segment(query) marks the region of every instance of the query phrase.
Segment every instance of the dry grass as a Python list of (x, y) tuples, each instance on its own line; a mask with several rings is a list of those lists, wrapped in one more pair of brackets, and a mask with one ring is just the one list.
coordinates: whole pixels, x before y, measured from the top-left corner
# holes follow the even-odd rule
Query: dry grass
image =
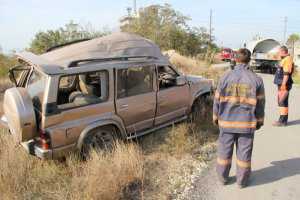
[[(0, 200), (17, 199), (55, 199), (59, 200), (66, 199), (99, 199), (103, 200), (118, 199), (173, 199), (184, 194), (184, 190), (189, 187), (195, 176), (199, 174), (207, 161), (211, 160), (215, 150), (216, 128), (211, 125), (211, 120), (208, 116), (207, 120), (199, 119), (191, 123), (182, 123), (153, 133), (138, 140), (138, 144), (117, 144), (115, 149), (112, 153), (106, 154), (94, 152), (90, 160), (82, 162), (74, 156), (66, 159), (68, 160), (62, 163), (51, 161), (42, 161), (26, 154), (21, 147), (15, 145), (6, 131), (0, 130)], [(186, 74), (203, 75), (207, 77), (217, 79), (222, 72), (212, 70), (206, 63), (196, 59), (183, 57), (174, 52), (170, 61)], [(10, 86), (9, 81), (0, 79), (0, 90)]]
[(189, 57), (183, 56), (173, 50), (171, 50), (164, 53), (169, 56), (170, 61), (174, 66), (183, 73), (186, 74), (200, 75), (214, 80), (217, 81), (224, 72), (225, 71), (220, 70), (216, 70), (211, 68), (211, 65), (204, 61), (196, 58)]
[(5, 55), (1, 53), (0, 54), (0, 77), (3, 77), (7, 75), (9, 68), (10, 68), (17, 64), (17, 61), (15, 57), (7, 55)]
[(198, 124), (185, 122), (166, 129), (159, 131), (140, 139), (140, 144), (144, 150), (145, 158), (145, 183), (144, 192), (146, 199), (173, 199), (178, 196), (191, 184), (193, 176), (199, 175), (202, 169), (206, 164), (206, 163), (212, 159), (216, 148), (215, 143), (217, 136), (214, 131), (207, 130), (208, 125), (203, 126)]
[(300, 84), (300, 71), (299, 70), (295, 70), (294, 74), (293, 75), (293, 80), (296, 84)]
[(12, 85), (12, 84), (10, 80), (6, 78), (0, 78), (0, 93), (2, 93), (7, 89), (13, 86)]
[(131, 198), (131, 195), (138, 198), (141, 194), (141, 190), (143, 174), (143, 160), (141, 152), (137, 146), (132, 144), (125, 145), (117, 143), (115, 151), (109, 154), (103, 154), (94, 152), (90, 160), (82, 162), (74, 157), (70, 158), (64, 163), (60, 163), (52, 161), (42, 161), (28, 155), (21, 148), (15, 145), (8, 134), (1, 131), (0, 136), (0, 199), (6, 200), (17, 199), (51, 199), (56, 200), (75, 199), (103, 199), (107, 200)]
[[(138, 147), (132, 144), (125, 145), (123, 144), (117, 144), (116, 148), (112, 154), (106, 154), (93, 152), (92, 157), (82, 168), (76, 168), (73, 172), (72, 186), (73, 194), (71, 199), (104, 199), (111, 200), (115, 199), (124, 198), (131, 195), (127, 193), (122, 192), (130, 185), (133, 184), (137, 184), (135, 189), (139, 190), (142, 183), (143, 171), (143, 162), (142, 155)], [(77, 192), (79, 191), (85, 191), (83, 192)]]

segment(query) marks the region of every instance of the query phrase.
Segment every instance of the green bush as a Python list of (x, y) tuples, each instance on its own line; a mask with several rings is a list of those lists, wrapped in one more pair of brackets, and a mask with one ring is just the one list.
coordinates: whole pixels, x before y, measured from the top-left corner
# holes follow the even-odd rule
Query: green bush
[(0, 77), (5, 77), (7, 75), (9, 68), (15, 65), (16, 65), (17, 61), (14, 57), (8, 56), (5, 55), (0, 53)]

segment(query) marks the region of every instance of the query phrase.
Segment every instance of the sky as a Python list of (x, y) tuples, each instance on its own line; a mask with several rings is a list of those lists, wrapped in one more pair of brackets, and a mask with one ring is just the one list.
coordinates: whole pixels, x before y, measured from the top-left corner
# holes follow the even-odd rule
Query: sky
[[(169, 3), (177, 10), (191, 18), (189, 22), (190, 26), (205, 27), (209, 27), (209, 18), (210, 8), (213, 12), (212, 24), (214, 29), (213, 33), (219, 45), (234, 48), (238, 48), (258, 34), (263, 37), (271, 37), (283, 42), (284, 35), (284, 18), (287, 17), (287, 35), (294, 33), (300, 33), (300, 0), (252, 0), (248, 1), (244, 0), (179, 0), (137, 0), (137, 8), (144, 7), (153, 4), (160, 4)], [(87, 0), (83, 1), (75, 0), (0, 0), (0, 45), (5, 53), (13, 50), (20, 51), (28, 46), (37, 32), (61, 27), (68, 23), (72, 20), (77, 23), (86, 24), (90, 23), (96, 29), (108, 28), (113, 31), (118, 31), (119, 23), (120, 18), (127, 14), (126, 8), (133, 6), (133, 0), (121, 0), (117, 1), (97, 0)]]

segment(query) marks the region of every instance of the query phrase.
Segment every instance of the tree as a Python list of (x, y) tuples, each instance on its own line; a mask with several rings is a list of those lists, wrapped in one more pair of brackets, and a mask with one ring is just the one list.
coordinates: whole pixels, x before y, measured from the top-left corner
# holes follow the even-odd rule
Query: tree
[(288, 39), (287, 41), (287, 45), (292, 49), (292, 56), (294, 56), (295, 46), (296, 42), (300, 41), (300, 35), (298, 34), (291, 34)]
[(168, 3), (163, 5), (153, 5), (140, 9), (138, 15), (134, 17), (132, 16), (123, 18), (121, 21), (121, 25), (120, 30), (127, 32), (136, 33), (153, 41), (157, 44), (164, 50), (174, 49), (185, 55), (195, 55), (203, 51), (209, 42), (209, 35), (205, 28), (201, 28), (189, 27), (188, 22), (190, 18), (173, 9)]
[(0, 78), (7, 75), (9, 68), (10, 68), (17, 64), (17, 60), (16, 58), (9, 55), (6, 55), (2, 53), (0, 53)]
[(53, 30), (41, 31), (36, 34), (30, 45), (29, 50), (33, 52), (34, 53), (39, 54), (43, 53), (48, 49), (54, 46), (67, 43), (70, 42), (83, 39), (89, 39), (101, 36), (108, 34), (108, 32), (106, 31), (96, 31), (91, 28), (91, 26), (84, 26), (77, 24), (72, 21), (71, 22), (67, 24), (63, 27), (56, 29), (58, 30)]

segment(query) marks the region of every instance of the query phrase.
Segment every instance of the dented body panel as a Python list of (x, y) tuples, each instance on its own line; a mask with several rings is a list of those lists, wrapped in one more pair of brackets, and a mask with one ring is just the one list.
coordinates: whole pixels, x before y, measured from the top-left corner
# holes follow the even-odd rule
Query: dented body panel
[[(138, 36), (124, 33), (111, 38), (117, 37), (117, 41), (128, 38), (135, 38), (143, 48), (145, 55), (149, 53), (150, 57), (143, 57), (143, 53), (139, 53), (140, 57), (132, 59), (124, 53), (129, 52), (134, 55), (136, 51), (127, 51), (126, 46), (122, 45), (123, 51), (109, 54), (105, 52), (92, 52), (99, 47), (90, 41), (68, 46), (40, 56), (29, 53), (18, 54), (20, 60), (27, 63), (33, 73), (36, 70), (41, 71), (46, 77), (45, 87), (42, 100), (37, 104), (35, 96), (26, 102), (35, 106), (39, 104), (40, 108), (36, 117), (36, 134), (22, 143), (23, 147), (30, 153), (44, 159), (55, 159), (81, 149), (86, 135), (93, 130), (106, 126), (113, 126), (117, 131), (119, 139), (127, 139), (140, 136), (184, 119), (189, 115), (194, 102), (198, 97), (208, 94), (212, 91), (212, 81), (199, 76), (185, 76), (176, 71), (167, 59), (158, 52), (155, 44)], [(120, 56), (122, 59), (84, 61), (75, 66), (68, 67), (68, 63), (80, 59), (89, 59), (94, 56), (101, 55)], [(80, 45), (86, 49), (86, 54), (75, 55), (70, 52)], [(5, 118), (10, 115), (8, 109), (1, 121), (6, 125), (12, 119)], [(29, 74), (27, 79), (34, 79), (27, 82), (22, 91), (28, 90), (28, 83), (36, 80)], [(49, 142), (46, 146), (40, 140)], [(133, 48), (131, 42), (128, 48)], [(103, 43), (107, 44), (107, 37)], [(103, 40), (94, 40), (99, 42)], [(140, 50), (140, 46), (136, 48)]]

